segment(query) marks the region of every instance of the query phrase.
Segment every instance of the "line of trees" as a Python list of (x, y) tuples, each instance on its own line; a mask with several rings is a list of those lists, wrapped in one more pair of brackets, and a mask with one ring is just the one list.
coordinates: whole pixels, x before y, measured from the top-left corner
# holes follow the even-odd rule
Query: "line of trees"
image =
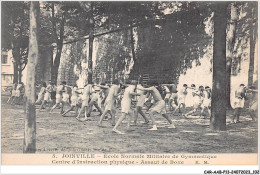
[[(167, 41), (166, 47), (172, 47), (171, 44), (179, 37), (179, 41), (183, 41), (184, 45), (186, 44), (188, 49), (181, 58), (181, 64), (176, 68), (179, 72), (187, 70), (193, 60), (197, 60), (199, 65), (199, 58), (203, 53), (203, 48), (212, 41), (209, 36), (208, 43), (199, 42), (190, 37), (192, 33), (196, 33), (196, 35), (205, 36), (203, 29), (205, 28), (204, 20), (214, 13), (212, 20), (214, 25), (213, 34), (213, 75), (212, 98), (212, 113), (210, 121), (210, 127), (214, 130), (226, 130), (226, 106), (230, 106), (230, 79), (235, 62), (241, 58), (241, 52), (247, 42), (241, 42), (244, 40), (250, 40), (250, 66), (249, 71), (248, 84), (252, 85), (252, 77), (254, 65), (254, 53), (257, 36), (257, 6), (255, 2), (232, 2), (228, 3), (224, 2), (166, 2), (52, 2), (4, 2), (2, 5), (2, 42), (2, 47), (6, 49), (12, 49), (14, 61), (14, 82), (21, 82), (21, 78), (22, 72), (27, 64), (26, 107), (24, 152), (35, 152), (36, 145), (35, 142), (36, 139), (35, 110), (34, 104), (35, 100), (35, 79), (37, 60), (46, 58), (39, 57), (39, 51), (41, 47), (55, 48), (56, 53), (52, 61), (51, 77), (52, 81), (57, 82), (58, 69), (60, 64), (62, 50), (64, 43), (73, 40), (75, 41), (89, 39), (88, 60), (88, 82), (92, 81), (92, 70), (93, 44), (95, 37), (117, 32), (122, 31), (128, 31), (129, 37), (129, 48), (134, 62), (140, 61), (140, 55), (144, 55), (147, 50), (141, 45), (135, 50), (133, 27), (144, 28), (148, 26), (156, 27), (156, 35), (161, 36), (147, 48), (151, 54), (157, 54), (153, 48), (158, 47), (160, 43)], [(183, 33), (180, 36), (172, 36), (171, 30), (173, 28)], [(165, 25), (170, 21), (174, 21), (176, 25), (169, 26)], [(168, 14), (164, 11), (173, 11)], [(162, 38), (166, 36), (171, 36), (170, 38)], [(183, 13), (190, 16), (184, 17)], [(165, 60), (168, 63), (173, 60)], [(170, 32), (166, 35), (165, 36), (165, 32)]]

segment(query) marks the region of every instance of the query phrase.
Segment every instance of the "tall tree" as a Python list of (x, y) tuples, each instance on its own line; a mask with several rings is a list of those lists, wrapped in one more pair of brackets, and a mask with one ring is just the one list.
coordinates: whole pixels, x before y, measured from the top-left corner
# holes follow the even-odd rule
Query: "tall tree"
[[(66, 7), (64, 8), (60, 7), (61, 11), (61, 15), (58, 16), (57, 13), (58, 13), (56, 9), (55, 8), (55, 2), (52, 2), (51, 5), (52, 14), (51, 18), (52, 24), (53, 34), (57, 48), (56, 46), (56, 55), (53, 61), (52, 69), (51, 70), (51, 80), (55, 83), (57, 83), (58, 69), (59, 69), (60, 61), (62, 50), (64, 38), (64, 27), (66, 19), (66, 15), (67, 11)], [(59, 20), (59, 30), (57, 30), (57, 23)]]
[(23, 152), (26, 153), (35, 153), (36, 149), (36, 121), (35, 100), (35, 78), (36, 68), (38, 60), (39, 55), (38, 54), (38, 30), (39, 26), (38, 25), (40, 9), (39, 2), (35, 1), (32, 1), (30, 7), (30, 18), (29, 49), (29, 54), (27, 72), (27, 80), (25, 90), (26, 88), (25, 96), (26, 94), (26, 105), (25, 124), (24, 139), (24, 143)]
[(2, 10), (2, 22), (3, 27), (1, 33), (2, 48), (7, 49), (11, 49), (12, 51), (14, 74), (13, 83), (16, 83), (21, 82), (22, 72), (24, 69), (27, 63), (28, 53), (28, 39), (29, 17), (29, 9), (28, 2), (4, 2), (3, 1), (1, 10)]
[(92, 77), (93, 69), (92, 71), (93, 63), (93, 50), (94, 34), (94, 25), (93, 8), (93, 4), (94, 3), (90, 2), (90, 9), (89, 16), (90, 14), (89, 21), (89, 26), (90, 24), (89, 31), (89, 48), (88, 65), (88, 83), (92, 83)]
[(227, 73), (226, 78), (227, 76), (226, 83), (226, 94), (227, 104), (227, 108), (231, 108), (230, 96), (231, 90), (231, 74), (232, 60), (233, 60), (235, 55), (234, 51), (234, 47), (236, 38), (236, 28), (238, 16), (236, 4), (235, 3), (231, 3), (230, 6), (230, 18), (229, 23), (227, 26), (227, 33), (226, 58), (227, 59), (226, 68)]
[(136, 62), (136, 57), (134, 43), (135, 43), (133, 31), (134, 29), (132, 25), (132, 23), (130, 23), (130, 39), (131, 49), (132, 53), (133, 61)]
[(249, 31), (250, 49), (249, 69), (248, 72), (248, 86), (252, 86), (253, 82), (254, 66), (255, 48), (256, 41), (257, 35), (257, 5), (255, 6), (250, 6), (251, 8), (251, 14), (250, 12), (251, 18), (251, 23)]
[(227, 13), (227, 3), (225, 2), (218, 2), (213, 5), (214, 15), (213, 19), (214, 21), (214, 30), (213, 53), (213, 77), (212, 98), (212, 102), (211, 106), (212, 106), (211, 112), (210, 123), (210, 128), (213, 130), (226, 130), (226, 35)]
[(93, 69), (92, 71), (93, 63), (92, 57), (93, 53), (93, 49), (94, 33), (95, 22), (94, 19), (94, 9), (93, 11), (94, 6), (93, 3), (95, 2), (80, 2), (80, 4), (82, 8), (87, 16), (86, 17), (85, 27), (86, 27), (85, 31), (87, 32), (89, 36), (88, 39), (89, 41), (88, 60), (85, 61), (88, 62), (88, 83), (91, 83), (92, 81), (92, 75)]

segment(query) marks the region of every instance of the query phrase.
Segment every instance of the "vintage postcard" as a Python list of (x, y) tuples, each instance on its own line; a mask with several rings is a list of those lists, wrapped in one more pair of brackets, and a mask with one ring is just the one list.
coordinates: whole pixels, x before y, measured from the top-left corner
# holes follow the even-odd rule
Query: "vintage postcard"
[[(170, 166), (183, 165), (207, 166), (212, 165), (258, 165), (258, 1), (80, 1), (1, 1), (1, 165), (152, 165), (166, 165)], [(260, 174), (257, 170), (234, 170), (233, 173)], [(206, 169), (204, 174), (232, 173)]]

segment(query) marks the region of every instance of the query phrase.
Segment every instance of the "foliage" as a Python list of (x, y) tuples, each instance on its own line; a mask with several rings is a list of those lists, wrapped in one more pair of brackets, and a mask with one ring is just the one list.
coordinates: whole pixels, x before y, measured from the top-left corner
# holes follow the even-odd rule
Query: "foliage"
[[(191, 67), (193, 62), (200, 66), (200, 58), (208, 51), (207, 47), (212, 45), (213, 29), (208, 27), (212, 24), (213, 9), (216, 2), (127, 2), (112, 2), (100, 1), (86, 2), (68, 1), (62, 2), (58, 1), (52, 2), (40, 2), (40, 50), (43, 56), (47, 49), (52, 49), (53, 45), (62, 48), (63, 43), (76, 41), (80, 44), (76, 44), (72, 50), (76, 50), (71, 57), (80, 71), (82, 59), (87, 59), (87, 54), (82, 52), (80, 48), (85, 41), (91, 30), (90, 18), (93, 16), (94, 22), (94, 33), (97, 34), (108, 32), (108, 34), (96, 36), (95, 40), (98, 44), (97, 64), (106, 65), (105, 71), (112, 79), (119, 75), (123, 74), (132, 62), (133, 50), (136, 54), (136, 58), (132, 73), (133, 78), (137, 74), (144, 74), (149, 72), (146, 68), (140, 69), (140, 65), (144, 64), (150, 67), (153, 72), (153, 67), (160, 62), (160, 69), (156, 71), (169, 73), (169, 77), (174, 77), (178, 79), (179, 74), (184, 73)], [(3, 48), (11, 49), (11, 41), (20, 48), (21, 54), (20, 59), (23, 64), (26, 64), (28, 43), (29, 17), (29, 2), (2, 2), (2, 45)], [(252, 2), (236, 2), (239, 14), (236, 33), (235, 50), (237, 57), (233, 62), (232, 72), (239, 71), (239, 62), (241, 55), (247, 47), (247, 41), (250, 36), (250, 28), (257, 26), (257, 5)], [(131, 32), (132, 28), (136, 31), (134, 41), (131, 41)], [(131, 45), (135, 42), (135, 48)], [(60, 66), (57, 62), (56, 66)], [(255, 9), (255, 14), (252, 9)]]
[[(233, 60), (232, 67), (232, 75), (236, 75), (240, 72), (241, 68), (240, 65), (242, 57), (243, 58), (248, 58), (248, 52), (246, 52), (250, 38), (251, 35), (254, 35), (254, 40), (256, 40), (257, 32), (257, 4), (256, 2), (237, 2), (236, 5), (237, 5), (238, 13), (239, 19), (238, 17), (236, 32), (236, 37), (234, 53), (235, 53), (235, 59)], [(254, 27), (256, 29), (252, 31), (251, 31)]]
[(13, 60), (17, 65), (19, 70), (24, 70), (25, 66), (26, 66), (28, 57), (29, 31), (29, 3), (27, 2), (20, 2), (16, 1), (18, 2), (3, 2), (2, 5), (1, 12), (2, 10), (1, 16), (2, 14), (2, 25), (1, 36), (2, 48), (7, 49), (13, 49), (13, 56), (14, 60)]
[[(212, 42), (212, 37), (206, 34), (205, 29), (205, 20), (210, 17), (211, 11), (206, 8), (201, 8), (199, 3), (189, 3), (184, 2), (175, 4), (177, 10), (170, 14), (163, 14), (159, 17), (146, 25), (140, 26), (138, 29), (138, 45), (137, 54), (138, 59), (142, 59), (142, 63), (148, 65), (157, 67), (162, 75), (169, 74), (168, 76), (164, 77), (164, 80), (172, 81), (176, 82), (180, 73), (185, 73), (187, 69), (191, 67), (194, 60), (198, 66), (200, 63), (199, 58), (202, 57), (206, 50), (205, 49)], [(174, 8), (171, 4), (164, 4), (164, 9), (169, 7)], [(157, 77), (153, 77), (154, 80), (158, 81), (162, 78)], [(150, 72), (146, 70), (141, 72), (143, 73)], [(155, 71), (153, 69), (149, 71)]]

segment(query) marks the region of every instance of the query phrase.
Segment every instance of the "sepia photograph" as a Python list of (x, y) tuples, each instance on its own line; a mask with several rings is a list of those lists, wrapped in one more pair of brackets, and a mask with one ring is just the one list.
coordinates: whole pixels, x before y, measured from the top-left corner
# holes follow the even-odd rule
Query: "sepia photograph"
[(198, 164), (223, 165), (258, 165), (258, 1), (1, 1), (1, 160), (4, 165), (160, 165), (194, 165)]

